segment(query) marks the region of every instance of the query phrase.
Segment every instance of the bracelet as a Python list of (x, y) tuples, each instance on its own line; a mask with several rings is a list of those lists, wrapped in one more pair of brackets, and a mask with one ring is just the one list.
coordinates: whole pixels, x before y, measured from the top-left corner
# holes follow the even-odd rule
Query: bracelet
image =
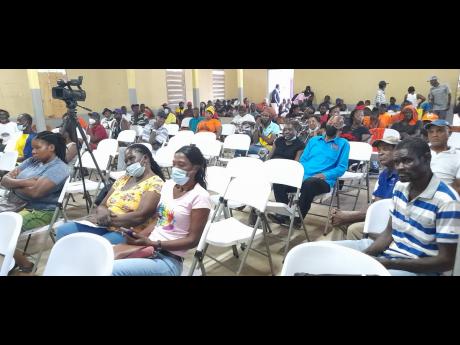
[(157, 246), (156, 250), (159, 251), (163, 250), (162, 249), (162, 245), (160, 240), (157, 241)]

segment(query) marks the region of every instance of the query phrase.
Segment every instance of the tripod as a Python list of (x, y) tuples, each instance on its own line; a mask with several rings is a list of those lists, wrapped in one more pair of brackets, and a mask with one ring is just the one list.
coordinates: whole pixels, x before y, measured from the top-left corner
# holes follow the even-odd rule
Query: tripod
[(80, 143), (78, 139), (77, 130), (79, 131), (84, 143), (88, 150), (96, 168), (98, 174), (105, 188), (107, 188), (106, 181), (100, 169), (89, 144), (86, 135), (77, 118), (76, 111), (76, 107), (78, 106), (86, 110), (91, 111), (90, 109), (77, 105), (76, 101), (72, 100), (65, 100), (67, 106), (68, 112), (68, 116), (67, 118), (70, 122), (70, 127), (69, 131), (73, 134), (74, 138), (77, 138), (77, 151), (79, 167), (81, 177), (82, 181), (83, 190), (85, 197), (86, 208), (88, 213), (90, 212), (90, 202), (88, 198), (84, 176), (84, 168), (82, 164), (81, 153), (81, 147)]

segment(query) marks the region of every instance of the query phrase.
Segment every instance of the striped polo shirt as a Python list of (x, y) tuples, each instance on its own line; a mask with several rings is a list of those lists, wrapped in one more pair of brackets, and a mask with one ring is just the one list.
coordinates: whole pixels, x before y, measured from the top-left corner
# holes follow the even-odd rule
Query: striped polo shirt
[(429, 184), (423, 192), (413, 200), (409, 201), (409, 183), (398, 182), (395, 187), (393, 196), (394, 208), (392, 212), (392, 233), (393, 241), (383, 255), (389, 258), (403, 258), (410, 259), (438, 256), (438, 243), (453, 244), (457, 243), (460, 226), (460, 207), (459, 196), (453, 189), (433, 175)]

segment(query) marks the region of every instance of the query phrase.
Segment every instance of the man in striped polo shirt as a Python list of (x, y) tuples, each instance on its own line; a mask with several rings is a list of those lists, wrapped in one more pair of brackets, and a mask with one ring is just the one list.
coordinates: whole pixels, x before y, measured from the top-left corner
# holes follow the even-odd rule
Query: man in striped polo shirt
[(395, 167), (398, 173), (400, 181), (395, 185), (393, 197), (394, 207), (386, 230), (374, 241), (367, 239), (356, 241), (339, 241), (335, 243), (359, 250), (374, 257), (388, 269), (392, 275), (437, 275), (453, 269), (460, 226), (460, 207), (459, 196), (453, 189), (433, 175), (430, 165), (431, 155), (430, 149), (427, 143), (419, 138), (410, 137), (404, 140), (396, 146), (393, 156)]

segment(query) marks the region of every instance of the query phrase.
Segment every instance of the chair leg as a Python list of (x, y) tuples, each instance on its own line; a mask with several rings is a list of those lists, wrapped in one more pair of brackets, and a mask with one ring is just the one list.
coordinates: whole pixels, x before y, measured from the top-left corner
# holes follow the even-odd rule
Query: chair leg
[(294, 221), (295, 217), (293, 214), (290, 218), (290, 224), (286, 241), (283, 257), (283, 263), (289, 249), (289, 246), (292, 234)]
[[(264, 242), (266, 247), (268, 258), (269, 263), (272, 276), (274, 276), (275, 275), (273, 265), (270, 248), (267, 239), (267, 232), (268, 231), (263, 231)], [(265, 229), (266, 230), (267, 230), (267, 227), (268, 223), (266, 219), (263, 220), (263, 225)]]
[(232, 249), (234, 257), (239, 258), (239, 254), (237, 248), (237, 247), (238, 246), (234, 245), (233, 244)]
[(261, 221), (261, 219), (260, 214), (259, 214), (250, 239), (248, 244), (247, 247), (248, 250), (245, 250), (243, 256), (240, 266), (237, 272), (238, 277), (239, 276), (245, 263), (255, 236), (257, 230)]
[(358, 191), (356, 197), (355, 195), (355, 200), (353, 208), (353, 212), (356, 208), (357, 202), (359, 198), (362, 184), (360, 179), (357, 189), (358, 187)]
[(306, 236), (307, 241), (310, 242), (310, 240), (305, 224), (303, 219), (302, 218), (300, 210), (300, 206), (298, 204), (297, 206), (297, 210), (299, 214), (301, 219), (301, 223), (305, 234)]

